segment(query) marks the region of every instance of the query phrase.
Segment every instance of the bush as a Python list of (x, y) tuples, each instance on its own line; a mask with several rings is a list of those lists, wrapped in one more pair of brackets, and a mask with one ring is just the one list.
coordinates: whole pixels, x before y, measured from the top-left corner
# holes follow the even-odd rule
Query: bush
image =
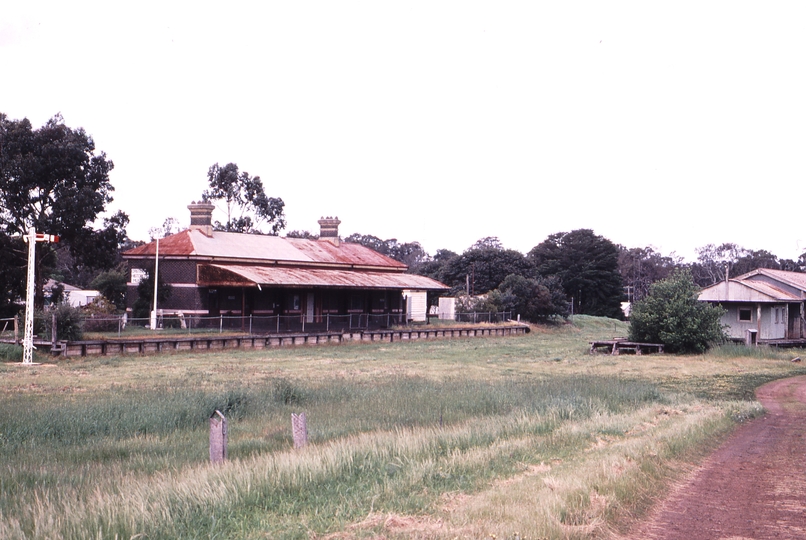
[(46, 311), (41, 314), (45, 330), (48, 336), (52, 336), (52, 330), (53, 314), (56, 314), (56, 329), (57, 339), (61, 340), (74, 341), (81, 340), (83, 336), (83, 328), (84, 316), (80, 309), (65, 303), (62, 303), (51, 309)]
[(459, 296), (455, 305), (455, 309), (457, 313), (487, 312), (495, 312), (499, 310), (497, 304), (488, 297), (491, 296), (486, 294), (484, 295), (475, 296), (463, 295)]
[[(154, 284), (153, 274), (149, 272), (149, 276), (140, 282), (137, 288), (137, 297), (133, 305), (133, 312), (132, 314), (134, 318), (149, 318), (153, 306)], [(171, 285), (164, 283), (161, 274), (158, 279), (158, 305), (163, 305), (170, 298), (172, 291)]]
[(84, 316), (84, 331), (107, 332), (113, 332), (119, 330), (119, 316), (115, 314), (117, 310), (115, 305), (104, 297), (99, 297), (81, 309)]
[(567, 317), (569, 313), (569, 303), (566, 298), (559, 279), (555, 277), (541, 278), (528, 278), (513, 274), (506, 277), (497, 289), (490, 294), (491, 301), (495, 303), (500, 311), (510, 311), (522, 315), (525, 319), (533, 322), (544, 321), (553, 316)]
[(21, 346), (17, 345), (10, 344), (0, 343), (0, 360), (5, 361), (21, 361), (23, 354), (23, 350)]
[(127, 277), (127, 272), (120, 270), (111, 270), (100, 274), (91, 282), (90, 288), (100, 291), (104, 298), (113, 303), (118, 311), (125, 311), (126, 307)]
[(652, 285), (648, 296), (632, 305), (631, 316), (630, 339), (637, 342), (663, 343), (669, 352), (692, 353), (702, 353), (712, 345), (726, 341), (726, 336), (720, 320), (725, 311), (720, 307), (698, 301), (699, 289), (695, 283), (689, 270), (678, 270), (669, 277)]

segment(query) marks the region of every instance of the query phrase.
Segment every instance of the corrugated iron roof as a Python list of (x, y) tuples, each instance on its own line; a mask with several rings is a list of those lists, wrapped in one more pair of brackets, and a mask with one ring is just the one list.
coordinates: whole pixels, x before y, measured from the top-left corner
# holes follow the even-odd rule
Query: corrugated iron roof
[[(160, 240), (160, 256), (224, 260), (278, 261), (292, 263), (380, 267), (401, 271), (406, 270), (406, 265), (359, 244), (341, 242), (338, 247), (325, 240), (314, 240), (214, 231), (211, 238), (196, 230), (186, 230)], [(156, 252), (156, 242), (152, 242), (127, 251), (123, 255), (127, 258), (154, 256)]]
[(791, 301), (800, 301), (802, 297), (782, 289), (772, 284), (765, 282), (750, 280), (745, 280), (741, 282), (752, 289), (776, 299)]
[(800, 290), (806, 292), (806, 274), (798, 272), (794, 272), (782, 270), (768, 269), (760, 268), (737, 278), (746, 281), (753, 281), (753, 276), (763, 275), (782, 282)]
[(700, 301), (721, 302), (744, 302), (761, 303), (784, 302), (800, 302), (801, 298), (765, 282), (735, 279), (737, 280), (730, 280), (729, 287), (724, 280), (702, 290), (698, 297)]
[(447, 290), (444, 284), (424, 276), (395, 272), (381, 272), (333, 269), (301, 268), (292, 268), (280, 266), (255, 266), (206, 264), (199, 267), (199, 286), (234, 286), (249, 285), (310, 287), (349, 288), (437, 290)]

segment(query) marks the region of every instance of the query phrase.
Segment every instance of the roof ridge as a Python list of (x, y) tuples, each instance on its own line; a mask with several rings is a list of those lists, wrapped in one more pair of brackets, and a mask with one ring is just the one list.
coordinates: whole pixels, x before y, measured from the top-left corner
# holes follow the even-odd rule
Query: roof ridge
[[(759, 274), (767, 276), (782, 282), (788, 285), (799, 289), (802, 291), (806, 292), (806, 274), (798, 272), (776, 269), (759, 268), (751, 272), (739, 277), (744, 281), (745, 279)], [(794, 279), (797, 275), (798, 279)]]
[[(160, 241), (160, 257), (185, 257), (224, 261), (250, 261), (256, 263), (281, 261), (291, 263), (332, 265), (346, 267), (378, 267), (404, 271), (409, 267), (403, 263), (363, 245), (343, 242), (338, 247), (329, 242), (322, 242), (310, 239), (289, 239), (285, 237), (270, 235), (256, 235), (225, 231), (214, 231), (211, 237), (198, 230), (185, 229)], [(146, 258), (155, 256), (155, 241), (124, 252), (124, 258)]]

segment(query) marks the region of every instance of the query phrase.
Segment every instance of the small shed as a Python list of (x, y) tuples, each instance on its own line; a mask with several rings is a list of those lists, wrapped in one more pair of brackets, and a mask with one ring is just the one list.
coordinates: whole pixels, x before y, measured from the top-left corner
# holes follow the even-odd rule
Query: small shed
[(88, 305), (101, 295), (100, 291), (94, 290), (84, 290), (76, 288), (71, 290), (65, 287), (64, 295), (65, 301), (74, 307), (79, 307)]
[(75, 307), (82, 307), (94, 301), (98, 297), (102, 294), (96, 290), (85, 290), (75, 286), (64, 283), (60, 283), (50, 278), (45, 284), (43, 288), (47, 299), (52, 299), (54, 290), (59, 286), (62, 290), (62, 294), (63, 302)]
[(427, 321), (427, 291), (423, 290), (415, 290), (407, 289), (402, 292), (406, 303), (407, 317), (407, 321), (422, 322)]
[(440, 297), (438, 301), (439, 302), (438, 309), (438, 318), (445, 320), (455, 320), (456, 312), (456, 297)]

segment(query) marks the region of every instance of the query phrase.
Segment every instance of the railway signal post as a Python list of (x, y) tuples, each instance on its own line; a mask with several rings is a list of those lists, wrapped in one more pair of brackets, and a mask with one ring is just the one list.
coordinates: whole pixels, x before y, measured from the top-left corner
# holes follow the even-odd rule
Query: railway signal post
[(28, 244), (28, 257), (27, 288), (25, 310), (25, 320), (23, 346), (23, 365), (33, 365), (32, 357), (33, 345), (33, 323), (35, 287), (35, 246), (37, 242), (50, 242), (55, 243), (59, 241), (59, 236), (37, 233), (34, 227), (30, 227), (28, 234), (23, 237)]

